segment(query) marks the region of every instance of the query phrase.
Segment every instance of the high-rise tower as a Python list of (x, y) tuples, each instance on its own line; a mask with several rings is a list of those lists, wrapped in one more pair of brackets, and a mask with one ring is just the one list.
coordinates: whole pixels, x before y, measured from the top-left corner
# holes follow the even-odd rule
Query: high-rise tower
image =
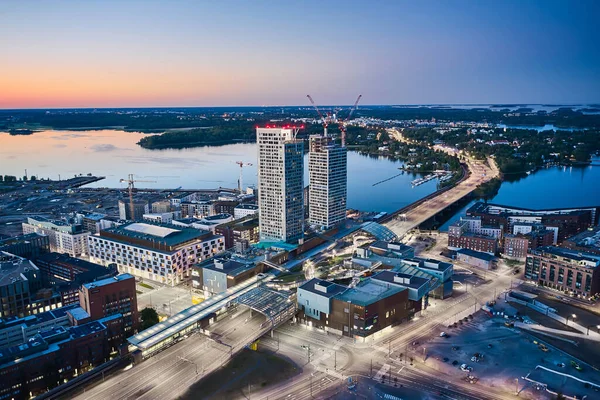
[(308, 168), (309, 166), (309, 224), (328, 229), (344, 221), (346, 217), (347, 187), (347, 153), (346, 148), (336, 145), (330, 136), (325, 135), (311, 135), (310, 139)]
[(304, 223), (303, 208), (303, 141), (296, 138), (298, 128), (257, 128), (258, 160), (258, 196), (260, 237), (261, 241), (280, 241), (293, 242), (303, 238), (303, 227)]

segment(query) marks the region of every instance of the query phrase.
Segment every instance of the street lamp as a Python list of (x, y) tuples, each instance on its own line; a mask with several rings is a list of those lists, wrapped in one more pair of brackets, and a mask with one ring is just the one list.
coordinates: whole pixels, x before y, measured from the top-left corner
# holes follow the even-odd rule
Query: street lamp
[(596, 328), (599, 332), (600, 334), (600, 325), (591, 325), (587, 326), (587, 335), (589, 335), (590, 327), (596, 327)]
[(575, 314), (570, 315), (572, 316), (567, 315), (566, 320), (566, 325), (568, 325), (569, 320), (570, 316), (572, 319), (572, 321), (574, 321), (576, 317), (576, 314)]

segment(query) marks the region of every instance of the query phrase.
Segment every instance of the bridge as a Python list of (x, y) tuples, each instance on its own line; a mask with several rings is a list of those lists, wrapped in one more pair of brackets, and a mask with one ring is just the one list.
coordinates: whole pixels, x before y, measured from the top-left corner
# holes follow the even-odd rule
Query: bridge
[[(402, 238), (406, 233), (423, 223), (448, 207), (469, 195), (480, 185), (489, 181), (494, 178), (498, 177), (500, 173), (493, 159), (489, 158), (484, 162), (468, 158), (463, 166), (463, 177), (456, 185), (439, 190), (420, 200), (391, 214), (383, 219), (381, 223), (397, 235), (398, 238)], [(394, 129), (389, 129), (390, 136), (399, 141), (410, 143), (403, 137), (400, 132)], [(454, 154), (451, 150), (444, 148), (436, 148), (449, 153)]]

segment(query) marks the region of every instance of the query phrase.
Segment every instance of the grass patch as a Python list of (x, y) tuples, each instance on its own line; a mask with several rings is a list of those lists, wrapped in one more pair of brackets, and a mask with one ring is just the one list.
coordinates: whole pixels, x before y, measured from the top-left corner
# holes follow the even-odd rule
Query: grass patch
[(143, 294), (143, 292), (139, 290), (136, 290), (136, 294)]
[(139, 285), (145, 288), (152, 290), (154, 289), (154, 287), (143, 282), (140, 282)]

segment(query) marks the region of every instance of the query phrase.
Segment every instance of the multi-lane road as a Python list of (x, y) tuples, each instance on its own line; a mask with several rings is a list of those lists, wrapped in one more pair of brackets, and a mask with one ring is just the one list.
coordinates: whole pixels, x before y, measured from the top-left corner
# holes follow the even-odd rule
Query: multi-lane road
[(193, 383), (220, 367), (230, 359), (232, 355), (252, 341), (261, 331), (268, 332), (260, 326), (267, 319), (262, 315), (251, 311), (243, 306), (238, 306), (238, 310), (232, 312), (216, 323), (211, 328), (211, 339), (202, 334), (195, 334), (130, 369), (123, 371), (111, 376), (101, 383), (81, 393), (75, 398), (83, 400), (128, 399), (143, 399), (147, 400), (170, 399), (176, 398), (184, 394)]
[[(479, 185), (499, 176), (499, 171), (493, 159), (489, 158), (487, 162), (474, 160), (467, 156), (466, 161), (470, 174), (467, 178), (448, 190), (416, 206), (405, 213), (384, 224), (388, 228), (401, 238), (409, 231), (424, 222), (449, 206), (463, 198), (474, 190)], [(389, 129), (391, 135), (395, 140), (408, 142), (397, 129)], [(448, 149), (440, 148), (442, 150), (450, 152)]]

